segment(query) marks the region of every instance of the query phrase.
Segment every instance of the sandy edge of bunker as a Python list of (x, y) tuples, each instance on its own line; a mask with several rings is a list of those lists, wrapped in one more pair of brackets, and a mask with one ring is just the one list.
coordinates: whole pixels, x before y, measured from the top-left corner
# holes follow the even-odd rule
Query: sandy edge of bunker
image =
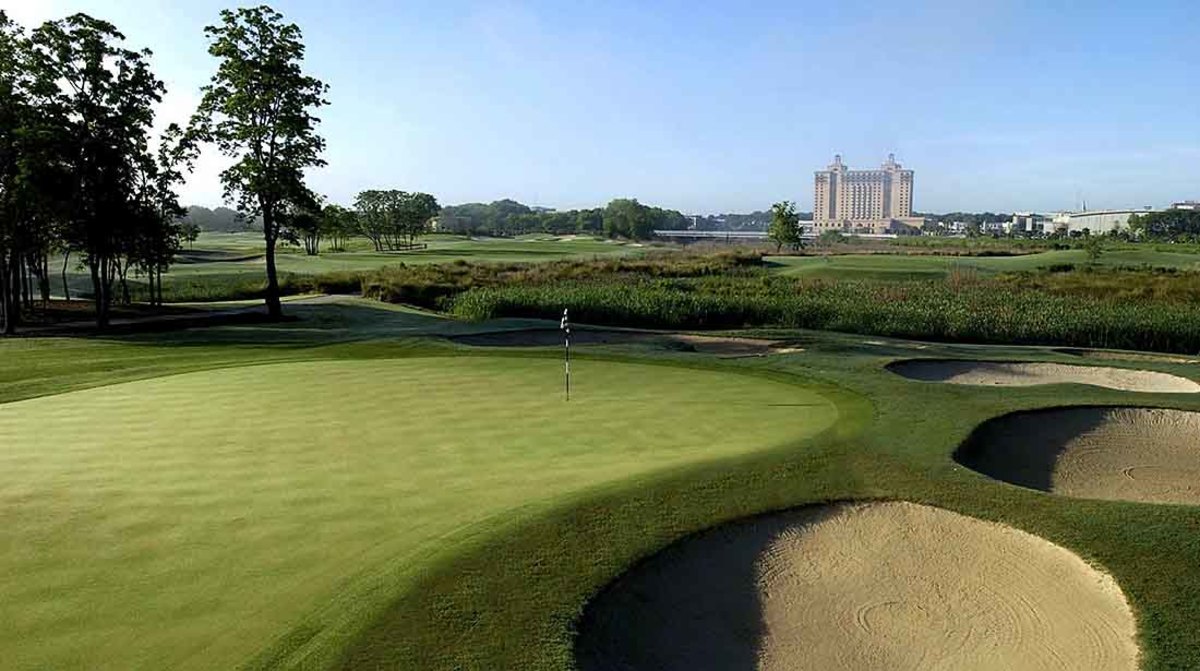
[(1200, 393), (1200, 384), (1187, 378), (1164, 372), (1112, 367), (1064, 364), (1059, 363), (938, 359), (908, 359), (891, 362), (885, 367), (893, 373), (912, 380), (965, 385), (1021, 387), (1054, 384), (1083, 384), (1124, 391), (1151, 393)]
[(1163, 408), (1112, 406), (1083, 406), (1029, 410), (1002, 415), (982, 423), (955, 453), (956, 462), (994, 479), (1033, 489), (1073, 497), (1160, 503), (1200, 505), (1200, 412)]
[(592, 599), (579, 623), (575, 654), (581, 671), (608, 669), (798, 669), (1046, 668), (1137, 669), (1138, 659), (1135, 618), (1116, 581), (1068, 550), (1021, 530), (936, 508), (904, 502), (872, 502), (814, 506), (727, 524), (688, 538), (641, 562)]

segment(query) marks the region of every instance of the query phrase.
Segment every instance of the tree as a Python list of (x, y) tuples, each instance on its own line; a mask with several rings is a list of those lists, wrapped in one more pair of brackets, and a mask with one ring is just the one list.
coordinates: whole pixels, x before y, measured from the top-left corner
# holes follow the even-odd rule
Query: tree
[(246, 231), (251, 229), (246, 219), (241, 213), (226, 207), (218, 207), (212, 210), (201, 206), (191, 205), (187, 209), (186, 219), (187, 223), (194, 225), (201, 231), (234, 232)]
[(397, 213), (398, 217), (397, 224), (398, 231), (405, 240), (405, 247), (410, 248), (415, 247), (415, 239), (428, 232), (431, 219), (436, 216), (441, 209), (435, 197), (429, 194), (417, 192), (399, 192)]
[(1130, 216), (1128, 222), (1131, 233), (1136, 237), (1157, 240), (1184, 241), (1194, 241), (1200, 238), (1200, 210), (1192, 210), (1173, 208), (1162, 211)]
[[(165, 88), (148, 67), (149, 51), (132, 51), (121, 46), (125, 38), (112, 24), (78, 13), (60, 21), (48, 22), (33, 32), (30, 41), (31, 94), (39, 119), (29, 133), (37, 139), (37, 148), (27, 152), (27, 182), (36, 185), (48, 181), (44, 175), (64, 172), (70, 176), (60, 195), (64, 203), (62, 238), (67, 247), (78, 251), (90, 272), (98, 327), (107, 326), (115, 281), (123, 278), (138, 254), (137, 239), (146, 222), (147, 203), (140, 196), (148, 163), (152, 163), (147, 146), (154, 105), (160, 101)], [(35, 217), (51, 210), (31, 208), (25, 214)]]
[(367, 190), (359, 193), (355, 198), (356, 218), (359, 233), (371, 241), (376, 252), (382, 252), (385, 246), (385, 242), (394, 226), (393, 222), (395, 211), (395, 191)]
[(336, 204), (328, 204), (321, 210), (320, 228), (323, 235), (329, 238), (331, 243), (330, 247), (332, 251), (344, 251), (346, 239), (354, 234), (357, 226), (356, 217), (354, 212)]
[(653, 233), (653, 224), (649, 208), (635, 199), (621, 198), (610, 201), (603, 212), (603, 226), (605, 235), (610, 238), (621, 237), (636, 239), (648, 239)]
[(575, 232), (583, 234), (599, 235), (603, 230), (603, 210), (599, 208), (576, 211), (575, 220)]
[(439, 213), (440, 208), (435, 198), (429, 194), (396, 190), (368, 190), (360, 193), (356, 198), (358, 231), (373, 242), (376, 251), (391, 251), (401, 248), (413, 248), (416, 238), (428, 232), (430, 220)]
[(299, 204), (293, 204), (289, 203), (287, 207), (281, 209), (280, 220), (281, 236), (291, 242), (303, 245), (306, 255), (313, 256), (319, 255), (321, 239), (324, 233), (322, 225), (322, 214), (323, 206), (318, 202)]
[(1104, 249), (1104, 239), (1102, 235), (1089, 235), (1084, 238), (1083, 244), (1083, 248), (1088, 259), (1089, 264), (1094, 264), (1099, 260), (1103, 253)]
[[(163, 304), (162, 273), (166, 271), (185, 241), (193, 242), (199, 234), (198, 226), (183, 221), (186, 211), (180, 204), (175, 189), (183, 180), (183, 169), (190, 171), (198, 152), (193, 138), (173, 122), (165, 130), (160, 138), (157, 152), (152, 161), (143, 161), (143, 177), (140, 197), (145, 217), (143, 226), (135, 232), (136, 254), (133, 259), (139, 271), (148, 276), (150, 301), (154, 306)], [(128, 292), (124, 289), (127, 301)]]
[(319, 121), (312, 112), (328, 103), (324, 98), (328, 86), (301, 71), (305, 51), (299, 26), (283, 23), (283, 15), (266, 6), (222, 11), (220, 25), (206, 27), (205, 32), (210, 40), (209, 53), (220, 61), (217, 71), (203, 91), (203, 98), (193, 124), (197, 136), (216, 143), (224, 154), (237, 161), (221, 174), (227, 198), (236, 199), (243, 210), (260, 216), (266, 248), (266, 304), (271, 318), (283, 316), (275, 260), (276, 244), (283, 231), (279, 217), (287, 207), (312, 199), (303, 179), (305, 169), (326, 165), (321, 156), (325, 141), (315, 132)]
[(772, 219), (768, 231), (768, 237), (777, 244), (777, 253), (782, 249), (783, 245), (787, 245), (794, 250), (801, 246), (802, 240), (799, 225), (799, 216), (792, 201), (782, 201), (773, 204), (771, 208)]
[(18, 185), (20, 169), (19, 136), (29, 108), (23, 84), (24, 72), (20, 64), (24, 37), (19, 27), (8, 19), (4, 11), (0, 9), (0, 323), (0, 333), (11, 334), (19, 321), (20, 307), (20, 232), (18, 228)]
[(180, 222), (182, 239), (189, 244), (189, 248), (198, 238), (203, 229), (198, 224), (185, 220)]

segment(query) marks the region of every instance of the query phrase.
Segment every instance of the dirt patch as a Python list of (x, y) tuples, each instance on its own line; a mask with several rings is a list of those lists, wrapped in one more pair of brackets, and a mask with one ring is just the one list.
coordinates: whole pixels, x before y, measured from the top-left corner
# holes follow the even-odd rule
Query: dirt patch
[(984, 423), (954, 456), (960, 463), (985, 475), (1018, 485), (1069, 496), (1164, 503), (1200, 504), (1200, 413), (1167, 409), (1104, 407), (1081, 407), (1014, 413)]
[(954, 360), (929, 360), (894, 361), (886, 367), (893, 372), (910, 379), (954, 384), (992, 386), (1028, 386), (1065, 383), (1084, 384), (1126, 391), (1154, 393), (1200, 393), (1200, 384), (1186, 378), (1161, 372), (1106, 367), (1032, 362), (1001, 362)]
[[(793, 346), (783, 341), (750, 338), (680, 334), (640, 331), (586, 329), (572, 329), (571, 345), (600, 345), (641, 343), (656, 344), (671, 349), (712, 354), (721, 358), (732, 358), (801, 352), (803, 348)], [(473, 346), (500, 347), (518, 347), (561, 346), (563, 342), (563, 333), (556, 329), (533, 329), (528, 330), (466, 335), (453, 338), (455, 342)]]
[(870, 503), (814, 507), (723, 526), (678, 543), (636, 567), (604, 591), (586, 608), (575, 650), (582, 670), (785, 669), (1040, 669), (1047, 668), (1136, 669), (1138, 656), (1133, 615), (1116, 582), (1067, 550), (1025, 532), (938, 509), (907, 503)]

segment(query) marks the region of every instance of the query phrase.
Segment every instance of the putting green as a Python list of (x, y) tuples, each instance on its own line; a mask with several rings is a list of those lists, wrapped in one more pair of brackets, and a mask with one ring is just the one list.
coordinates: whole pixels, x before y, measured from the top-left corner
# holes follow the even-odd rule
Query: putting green
[(0, 405), (0, 623), (4, 668), (232, 668), (251, 662), (324, 666), (415, 578), (460, 547), (495, 534), (584, 490), (672, 467), (791, 444), (828, 428), (838, 419), (835, 406), (813, 390), (767, 379), (713, 371), (585, 360), (574, 363), (573, 400), (562, 402), (561, 363), (549, 358), (463, 357), (289, 363), (208, 371), (123, 384)]

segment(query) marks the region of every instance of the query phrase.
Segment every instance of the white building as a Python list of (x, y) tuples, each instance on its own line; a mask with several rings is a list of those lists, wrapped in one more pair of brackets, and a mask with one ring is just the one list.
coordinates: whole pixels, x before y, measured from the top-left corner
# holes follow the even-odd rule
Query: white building
[(1014, 213), (1010, 221), (1004, 224), (1005, 233), (1012, 234), (1035, 234), (1039, 235), (1053, 230), (1048, 218), (1042, 215), (1030, 212), (1021, 212), (1019, 213)]
[(924, 219), (913, 217), (912, 209), (914, 172), (898, 164), (891, 154), (878, 170), (851, 170), (843, 163), (840, 155), (836, 155), (832, 164), (825, 170), (814, 172), (814, 227), (819, 232), (834, 230), (849, 233), (866, 233), (919, 232)]
[(1060, 213), (1053, 218), (1054, 229), (1064, 230), (1070, 233), (1080, 233), (1086, 230), (1094, 234), (1102, 234), (1114, 231), (1128, 229), (1128, 223), (1131, 216), (1150, 213), (1155, 210), (1147, 209), (1109, 210), (1090, 211), (1071, 213)]

